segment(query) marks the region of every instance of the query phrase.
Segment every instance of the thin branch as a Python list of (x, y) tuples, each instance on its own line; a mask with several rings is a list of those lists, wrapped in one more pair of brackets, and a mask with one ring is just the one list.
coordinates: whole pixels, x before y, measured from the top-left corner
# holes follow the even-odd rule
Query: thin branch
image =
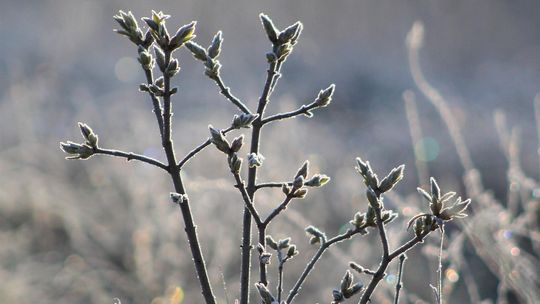
[(223, 82), (222, 78), (218, 75), (216, 78), (212, 78), (216, 83), (220, 89), (220, 93), (223, 95), (243, 112), (248, 114), (251, 113), (250, 111), (244, 103), (236, 97), (230, 93), (230, 88), (226, 86)]
[(283, 202), (269, 214), (267, 218), (263, 221), (262, 225), (266, 226), (280, 213), (287, 208), (287, 206), (293, 198), (292, 195), (287, 195)]
[(263, 225), (261, 218), (249, 196), (244, 183), (241, 179), (240, 175), (237, 173), (233, 173), (233, 175), (237, 184), (236, 183), (236, 188), (238, 188), (242, 195), (243, 201), (244, 199), (245, 206), (249, 211), (254, 219), (256, 224), (259, 226), (259, 225)]
[(348, 230), (344, 233), (336, 236), (328, 240), (322, 242), (321, 246), (319, 248), (308, 264), (303, 271), (299, 278), (296, 282), (294, 286), (290, 291), (287, 298), (286, 303), (288, 304), (292, 303), (295, 297), (298, 293), (301, 288), (307, 277), (314, 268), (316, 264), (326, 250), (333, 245), (343, 241), (350, 238), (356, 234), (364, 232), (365, 227), (356, 227), (358, 228)]
[(264, 125), (273, 121), (276, 121), (294, 117), (300, 115), (309, 115), (309, 111), (315, 109), (319, 107), (316, 103), (312, 103), (308, 105), (303, 105), (299, 108), (296, 110), (288, 112), (273, 115), (263, 119), (261, 123)]
[(293, 184), (290, 182), (267, 182), (269, 183), (264, 183), (256, 184), (255, 187), (256, 190), (263, 188), (280, 188), (284, 186), (282, 185), (287, 185), (291, 186)]
[(440, 230), (441, 235), (440, 242), (438, 265), (438, 271), (437, 269), (438, 275), (437, 289), (438, 293), (438, 304), (442, 304), (443, 299), (442, 284), (443, 286), (442, 277), (442, 257), (443, 253), (444, 233), (444, 225), (441, 225)]
[(126, 152), (117, 150), (98, 148), (93, 149), (95, 154), (101, 154), (119, 157), (126, 158), (127, 161), (133, 160), (137, 160), (156, 166), (165, 170), (165, 171), (169, 172), (169, 167), (165, 164), (153, 158), (142, 155), (137, 154), (130, 152)]
[(394, 304), (399, 304), (399, 300), (400, 292), (402, 288), (402, 278), (404, 263), (407, 258), (408, 257), (404, 254), (401, 254), (403, 255), (400, 255), (399, 260), (398, 275), (396, 285), (396, 291), (394, 300)]
[[(206, 141), (199, 145), (188, 153), (178, 164), (177, 167), (181, 169), (188, 161), (205, 148), (211, 144), (211, 140), (209, 137)], [(232, 126), (227, 129), (223, 130), (224, 135), (234, 129)]]

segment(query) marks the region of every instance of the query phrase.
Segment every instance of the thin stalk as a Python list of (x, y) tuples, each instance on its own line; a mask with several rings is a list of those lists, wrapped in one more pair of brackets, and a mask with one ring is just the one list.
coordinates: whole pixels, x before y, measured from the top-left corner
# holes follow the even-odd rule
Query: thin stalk
[(283, 202), (275, 209), (273, 210), (263, 222), (263, 223), (265, 227), (278, 215), (284, 210), (285, 210), (292, 199), (293, 198), (292, 195), (287, 195), (287, 196)]
[(442, 279), (442, 257), (443, 253), (444, 233), (444, 227), (445, 226), (441, 225), (440, 232), (441, 234), (439, 251), (438, 264), (438, 271), (437, 269), (438, 275), (437, 289), (438, 293), (438, 304), (442, 304), (443, 303), (443, 299), (442, 284), (443, 286)]
[(290, 290), (285, 303), (289, 304), (292, 303), (311, 271), (327, 249), (333, 245), (343, 241), (350, 238), (356, 234), (360, 233), (364, 231), (365, 227), (359, 227), (354, 229), (350, 229), (346, 232), (332, 238), (328, 240), (322, 240), (322, 243), (318, 250), (304, 269), (300, 276), (291, 290)]
[(404, 263), (407, 258), (408, 257), (404, 254), (401, 254), (399, 258), (399, 262), (398, 275), (396, 285), (396, 289), (395, 287), (396, 292), (395, 293), (394, 304), (399, 304), (399, 300), (400, 292), (402, 288), (402, 278)]
[[(249, 300), (250, 275), (251, 267), (251, 216), (248, 208), (244, 208), (243, 225), (243, 233), (241, 259), (241, 276), (240, 304), (248, 304)], [(252, 123), (253, 129), (251, 139), (250, 153), (259, 153), (259, 144), (261, 132), (263, 126), (261, 122), (266, 106), (269, 100), (270, 93), (278, 72), (276, 69), (277, 65), (274, 61), (270, 66), (267, 72), (267, 78), (258, 104), (257, 113), (260, 116)], [(257, 167), (249, 168), (247, 190), (249, 198), (253, 202), (254, 195), (256, 191), (256, 187)], [(267, 285), (266, 272), (266, 264), (260, 262), (260, 282)], [(259, 242), (264, 245), (264, 238), (259, 238)]]
[(142, 155), (137, 154), (130, 152), (126, 152), (117, 150), (109, 149), (105, 149), (97, 147), (98, 148), (94, 148), (94, 154), (101, 154), (119, 157), (126, 158), (127, 161), (136, 160), (144, 162), (158, 167), (165, 170), (165, 171), (169, 172), (169, 167), (160, 161), (153, 158)]
[(226, 86), (225, 85), (221, 77), (219, 75), (215, 78), (212, 78), (216, 83), (220, 89), (220, 93), (223, 95), (230, 101), (239, 108), (242, 112), (247, 113), (251, 113), (250, 111), (244, 103), (236, 97), (230, 93), (230, 88)]
[[(163, 116), (163, 110), (160, 103), (159, 99), (152, 92), (148, 91), (148, 93), (151, 98), (153, 106), (153, 111), (156, 117), (161, 137), (162, 139), (163, 137), (163, 131), (164, 127)], [(154, 80), (153, 79), (153, 74), (151, 69), (145, 69), (144, 71), (148, 85), (152, 85)]]
[(263, 188), (280, 188), (284, 185), (288, 185), (290, 186), (293, 184), (290, 182), (267, 182), (269, 183), (264, 183), (256, 184), (255, 186), (256, 190)]
[[(182, 214), (185, 226), (185, 231), (187, 235), (196, 270), (200, 283), (203, 296), (207, 304), (215, 304), (216, 302), (209, 280), (205, 263), (200, 246), (195, 225), (190, 208), (188, 199), (185, 200), (179, 204)], [(171, 137), (171, 122), (170, 77), (164, 73), (164, 97), (163, 130), (162, 143), (167, 157), (170, 173), (173, 183), (176, 192), (182, 194), (186, 193), (182, 180), (179, 167), (176, 164), (176, 158)], [(165, 66), (169, 64), (171, 57), (171, 52), (166, 50), (165, 55), (166, 59)]]

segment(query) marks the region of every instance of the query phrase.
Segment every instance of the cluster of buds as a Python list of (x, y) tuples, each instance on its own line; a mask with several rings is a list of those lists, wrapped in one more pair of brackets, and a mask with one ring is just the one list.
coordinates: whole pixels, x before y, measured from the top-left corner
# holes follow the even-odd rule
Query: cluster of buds
[(230, 144), (224, 135), (223, 132), (214, 128), (210, 124), (209, 128), (211, 135), (211, 141), (217, 148), (228, 156), (228, 162), (231, 172), (237, 175), (240, 171), (242, 160), (237, 154), (243, 145), (244, 141), (244, 135), (237, 136)]
[(462, 218), (467, 216), (465, 211), (471, 202), (470, 198), (462, 202), (461, 197), (457, 198), (452, 205), (446, 207), (447, 203), (457, 194), (454, 192), (449, 192), (442, 194), (439, 186), (434, 178), (430, 178), (430, 193), (429, 193), (421, 188), (416, 189), (429, 203), (431, 214), (424, 213), (417, 215), (410, 220), (409, 227), (414, 221), (415, 225), (415, 232), (417, 236), (421, 236), (442, 226), (445, 221), (449, 221), (456, 218)]
[(325, 234), (317, 228), (313, 226), (309, 226), (305, 228), (306, 233), (310, 236), (310, 240), (309, 241), (312, 245), (321, 243), (321, 245), (325, 243), (327, 239)]
[(163, 12), (158, 12), (152, 11), (152, 18), (142, 18), (146, 23), (150, 29), (150, 33), (160, 48), (164, 51), (171, 52), (185, 44), (188, 41), (195, 37), (194, 33), (196, 24), (196, 22), (194, 21), (179, 28), (177, 32), (171, 37), (167, 29), (165, 20), (171, 16), (163, 14)]
[(305, 161), (304, 163), (297, 172), (292, 183), (290, 184), (284, 184), (282, 187), (282, 191), (287, 195), (291, 195), (295, 198), (304, 198), (308, 191), (307, 187), (320, 187), (324, 185), (330, 181), (330, 177), (326, 175), (322, 174), (316, 174), (308, 179), (309, 161)]
[(188, 201), (188, 196), (187, 194), (183, 194), (171, 192), (170, 195), (170, 197), (173, 203), (177, 204), (181, 204), (187, 201)]
[(272, 21), (268, 16), (264, 14), (260, 14), (260, 18), (265, 31), (269, 39), (273, 45), (273, 51), (266, 54), (268, 62), (284, 61), (288, 55), (289, 55), (297, 41), (301, 33), (303, 26), (301, 22), (297, 22), (291, 25), (282, 31), (279, 31), (275, 26)]
[(186, 43), (186, 47), (190, 50), (195, 58), (205, 63), (205, 73), (210, 79), (217, 80), (219, 77), (219, 73), (221, 66), (217, 58), (221, 52), (221, 47), (223, 40), (221, 31), (218, 31), (214, 37), (209, 47), (206, 49), (200, 45), (192, 41)]
[(60, 143), (60, 146), (63, 151), (71, 156), (65, 157), (68, 159), (87, 159), (93, 155), (98, 147), (98, 137), (88, 125), (80, 122), (78, 124), (82, 135), (85, 140), (85, 142), (81, 144), (69, 141)]
[(317, 97), (313, 103), (318, 107), (325, 107), (329, 105), (332, 99), (333, 94), (335, 89), (335, 85), (331, 84), (328, 88), (325, 89), (320, 91)]
[[(265, 239), (269, 247), (274, 250), (278, 252), (278, 257), (280, 261), (279, 262), (281, 263), (295, 256), (299, 253), (297, 249), (296, 250), (296, 245), (290, 243), (291, 239), (290, 237), (288, 238), (282, 239), (276, 242), (270, 235), (267, 235)], [(282, 250), (286, 253), (283, 257)]]
[(377, 176), (372, 169), (368, 160), (364, 162), (360, 157), (356, 158), (357, 164), (356, 168), (359, 173), (363, 177), (365, 185), (374, 192), (382, 194), (392, 189), (403, 177), (404, 165), (402, 165), (396, 168), (392, 169), (390, 173), (380, 182)]
[[(356, 229), (360, 229), (363, 234), (367, 234), (366, 228), (370, 227), (374, 228), (377, 226), (376, 221), (376, 216), (374, 207), (368, 205), (368, 209), (366, 213), (357, 212), (349, 223), (355, 227)], [(381, 219), (384, 225), (388, 224), (394, 220), (398, 217), (398, 213), (391, 210), (381, 210)]]
[(334, 289), (332, 295), (333, 293), (333, 300), (332, 304), (342, 303), (347, 299), (353, 296), (362, 290), (363, 286), (364, 285), (360, 282), (353, 284), (354, 278), (351, 272), (347, 270), (341, 282), (339, 289)]
[(141, 46), (146, 49), (152, 44), (154, 40), (149, 30), (145, 35), (139, 27), (135, 17), (130, 11), (126, 12), (120, 10), (118, 14), (113, 17), (120, 25), (121, 29), (114, 30), (118, 33), (125, 36), (137, 46)]

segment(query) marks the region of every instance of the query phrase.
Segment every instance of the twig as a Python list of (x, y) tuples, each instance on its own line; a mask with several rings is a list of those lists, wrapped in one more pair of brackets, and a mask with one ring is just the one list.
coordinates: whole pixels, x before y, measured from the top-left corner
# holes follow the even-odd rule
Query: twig
[(239, 108), (242, 112), (247, 113), (251, 113), (250, 111), (244, 103), (236, 97), (230, 93), (230, 88), (226, 86), (225, 85), (220, 75), (218, 75), (218, 76), (214, 78), (215, 77), (212, 78), (216, 83), (220, 89), (220, 93), (223, 95), (230, 101)]
[(158, 167), (163, 169), (169, 173), (169, 167), (165, 164), (153, 158), (142, 155), (137, 154), (130, 152), (126, 152), (117, 150), (98, 148), (93, 149), (95, 154), (101, 154), (119, 157), (126, 158), (127, 161), (136, 160), (144, 162)]
[(336, 236), (328, 240), (323, 240), (321, 245), (301, 274), (299, 278), (296, 282), (294, 286), (290, 291), (287, 298), (286, 303), (289, 304), (293, 302), (293, 301), (307, 277), (314, 268), (315, 265), (322, 256), (325, 251), (331, 246), (335, 244), (343, 241), (350, 238), (356, 234), (360, 233), (364, 231), (364, 227), (356, 227), (358, 228), (348, 230), (344, 233)]
[[(205, 148), (211, 144), (211, 140), (207, 138), (207, 140), (195, 148), (191, 151), (178, 163), (177, 167), (181, 169), (188, 161)], [(223, 130), (224, 135), (234, 129), (232, 126), (227, 129)]]
[(318, 107), (320, 106), (316, 105), (318, 104), (312, 103), (308, 105), (303, 105), (299, 108), (296, 110), (288, 112), (273, 115), (263, 119), (262, 122), (263, 125), (271, 122), (285, 119), (294, 117), (302, 114), (306, 115), (310, 112), (309, 111)]
[(396, 285), (396, 291), (394, 300), (394, 304), (399, 304), (399, 299), (400, 293), (402, 286), (402, 278), (404, 263), (407, 258), (408, 257), (404, 254), (401, 254), (399, 258), (399, 262), (398, 275)]

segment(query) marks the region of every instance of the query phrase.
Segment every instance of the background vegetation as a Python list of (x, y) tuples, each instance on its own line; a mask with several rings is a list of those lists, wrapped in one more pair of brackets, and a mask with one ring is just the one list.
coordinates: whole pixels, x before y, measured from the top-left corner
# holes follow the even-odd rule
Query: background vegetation
[[(152, 1), (49, 1), (30, 2), (4, 1), (0, 5), (0, 228), (0, 303), (110, 303), (117, 297), (124, 303), (167, 303), (165, 299), (196, 304), (200, 297), (178, 212), (169, 201), (170, 184), (164, 175), (145, 165), (107, 158), (85, 162), (65, 162), (57, 141), (78, 136), (75, 121), (85, 121), (94, 128), (101, 142), (162, 158), (160, 144), (147, 97), (135, 90), (143, 78), (130, 45), (110, 30), (117, 26), (111, 16), (120, 9), (132, 9), (138, 17), (160, 8), (174, 16), (170, 28), (198, 19), (197, 41), (207, 44), (216, 30), (223, 29), (225, 40), (221, 56), (223, 76), (239, 96), (253, 107), (264, 81), (266, 38), (258, 24), (258, 12), (266, 12), (280, 25), (302, 20), (306, 30), (287, 63), (269, 111), (293, 110), (331, 80), (338, 87), (331, 107), (318, 113), (318, 119), (303, 118), (267, 128), (266, 161), (260, 179), (280, 179), (308, 157), (314, 170), (331, 175), (332, 182), (305, 201), (294, 204), (276, 226), (291, 234), (302, 253), (286, 271), (297, 272), (313, 252), (302, 229), (312, 223), (330, 232), (338, 232), (356, 209), (366, 204), (362, 185), (353, 168), (355, 156), (362, 155), (383, 173), (402, 161), (407, 165), (406, 177), (395, 190), (398, 194), (387, 201), (410, 217), (422, 204), (420, 197), (412, 191), (418, 182), (417, 175), (437, 176), (442, 187), (471, 195), (476, 216), (446, 231), (457, 241), (448, 244), (447, 277), (449, 303), (489, 301), (509, 292), (508, 303), (524, 302), (538, 295), (538, 243), (538, 146), (533, 103), (540, 81), (540, 45), (538, 5), (532, 1), (462, 1), (421, 3), (417, 1), (340, 1), (274, 1), (264, 4), (247, 1)], [(199, 230), (216, 293), (224, 303), (232, 303), (238, 291), (240, 228), (242, 205), (221, 155), (210, 148), (185, 169), (195, 216), (203, 229)], [(182, 98), (176, 101), (175, 133), (190, 135), (174, 138), (178, 152), (184, 154), (207, 136), (207, 124), (227, 125), (235, 109), (226, 103), (185, 49), (179, 55), (182, 69), (177, 79)], [(338, 282), (351, 259), (368, 264), (379, 256), (374, 233), (369, 238), (332, 249), (310, 278), (301, 295), (303, 303), (331, 301), (329, 282)], [(419, 92), (410, 73), (405, 37), (415, 19), (424, 21), (426, 34), (420, 58), (426, 77), (445, 97), (454, 121), (462, 132), (472, 163), (460, 158), (439, 111)], [(433, 244), (413, 253), (406, 266), (404, 302), (432, 301), (430, 271), (436, 267), (436, 239)], [(402, 95), (409, 88), (415, 98), (422, 135), (411, 141), (409, 122)], [(269, 210), (279, 201), (280, 189), (262, 199), (260, 208)], [(385, 304), (385, 288), (393, 289), (391, 276), (376, 301)], [(492, 118), (496, 109), (504, 110), (497, 115), (497, 126)], [(404, 230), (397, 224), (395, 239)], [(278, 230), (269, 232), (277, 238), (283, 237)], [(509, 129), (518, 124), (520, 132)]]

